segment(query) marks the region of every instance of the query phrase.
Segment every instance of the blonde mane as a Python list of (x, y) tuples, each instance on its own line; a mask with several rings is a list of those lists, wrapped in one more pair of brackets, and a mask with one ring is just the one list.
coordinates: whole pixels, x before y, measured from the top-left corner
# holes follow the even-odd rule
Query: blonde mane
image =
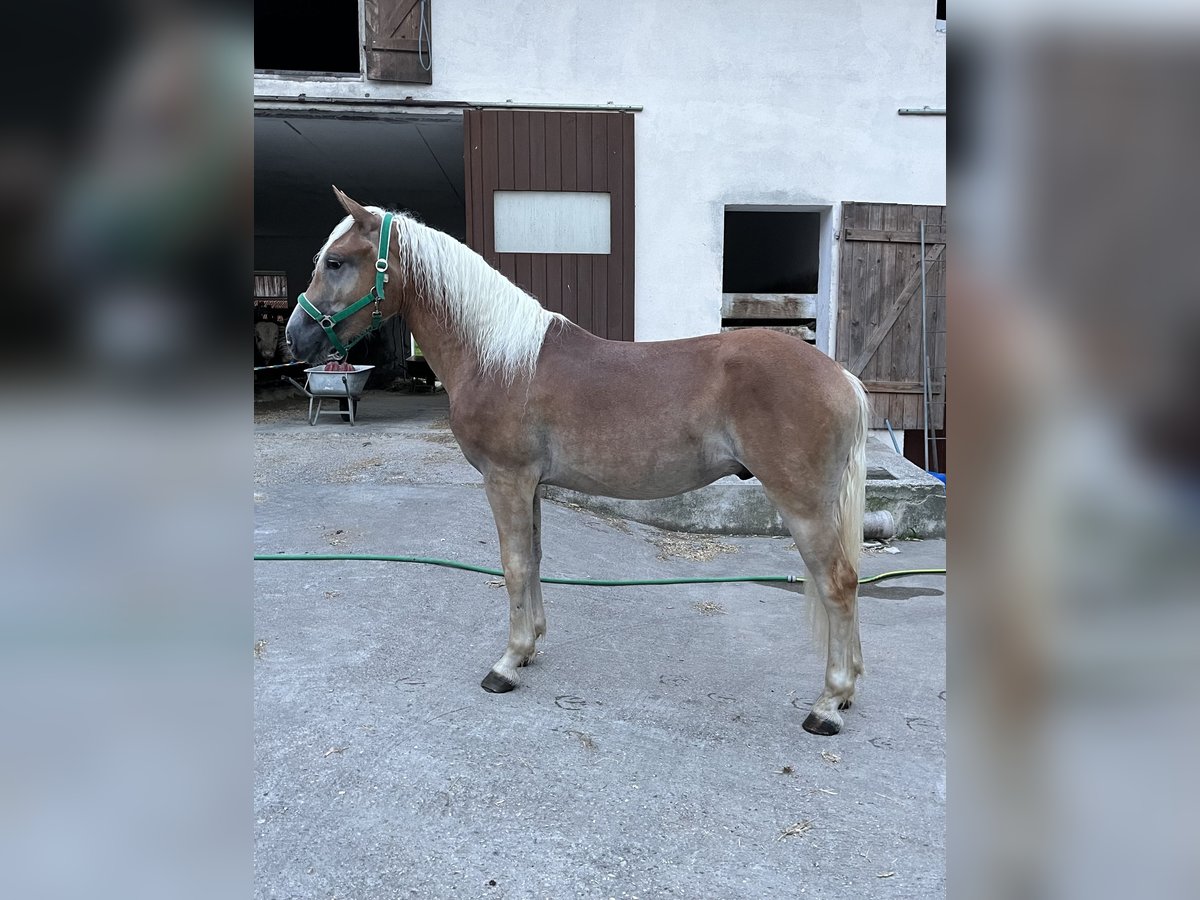
[[(450, 236), (429, 227), (400, 212), (393, 212), (394, 252), (409, 285), (432, 306), (441, 319), (471, 350), (484, 374), (495, 374), (507, 381), (519, 374), (532, 375), (549, 325), (556, 320), (568, 321), (561, 315), (546, 310), (535, 298), (516, 287), (479, 255)], [(317, 256), (321, 259), (332, 244), (351, 229), (354, 220), (349, 216), (335, 228)], [(388, 211), (368, 205), (367, 210), (381, 217)]]

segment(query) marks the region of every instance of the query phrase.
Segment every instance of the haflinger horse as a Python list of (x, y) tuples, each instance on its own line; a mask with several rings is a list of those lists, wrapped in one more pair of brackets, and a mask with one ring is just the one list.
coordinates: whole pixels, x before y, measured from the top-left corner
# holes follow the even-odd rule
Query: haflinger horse
[(805, 588), (815, 634), (827, 647), (825, 686), (802, 726), (816, 735), (838, 734), (863, 669), (857, 611), (858, 563), (862, 543), (868, 403), (862, 384), (826, 355), (794, 337), (758, 328), (670, 341), (637, 343), (604, 340), (547, 310), (460, 242), (403, 214), (362, 206), (334, 187), (337, 198), (348, 214), (320, 249), (311, 283), (287, 323), (286, 340), (294, 358), (314, 363), (345, 356), (347, 348), (390, 316), (402, 315), (449, 396), (451, 429), (468, 461), (481, 473), (497, 529), (510, 608), (507, 649), (481, 682), (488, 692), (511, 691), (547, 629), (540, 580), (541, 549), (539, 484), (550, 484), (591, 494), (630, 499), (664, 498), (695, 489), (732, 474), (757, 478), (785, 521), (806, 565)]

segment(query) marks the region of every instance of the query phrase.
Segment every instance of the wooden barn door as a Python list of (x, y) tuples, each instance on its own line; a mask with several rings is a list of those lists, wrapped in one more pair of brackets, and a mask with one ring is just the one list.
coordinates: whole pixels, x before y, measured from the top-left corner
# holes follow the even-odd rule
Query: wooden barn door
[(871, 427), (883, 429), (885, 417), (895, 430), (923, 428), (923, 363), (921, 339), (921, 282), (920, 221), (926, 222), (926, 321), (932, 397), (930, 424), (935, 430), (944, 428), (946, 387), (946, 207), (847, 202), (842, 205), (840, 264), (838, 292), (837, 359), (862, 380), (870, 393), (874, 415)]
[[(626, 112), (586, 112), (496, 109), (474, 109), (465, 111), (465, 139), (467, 243), (492, 265), (554, 312), (559, 312), (596, 335), (617, 341), (634, 339), (633, 302), (634, 193), (633, 114)], [(548, 194), (560, 194), (562, 200), (582, 200), (589, 210), (608, 211), (606, 242), (575, 253), (569, 242), (551, 252), (497, 252), (496, 192), (528, 192), (530, 215), (559, 208)]]

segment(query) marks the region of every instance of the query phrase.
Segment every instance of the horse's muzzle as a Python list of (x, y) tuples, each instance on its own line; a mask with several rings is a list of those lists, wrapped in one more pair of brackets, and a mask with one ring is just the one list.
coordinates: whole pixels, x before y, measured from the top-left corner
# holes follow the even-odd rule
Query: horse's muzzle
[(316, 363), (324, 361), (329, 354), (330, 348), (324, 334), (315, 322), (307, 317), (293, 314), (289, 320), (285, 330), (286, 345), (293, 359), (300, 362)]

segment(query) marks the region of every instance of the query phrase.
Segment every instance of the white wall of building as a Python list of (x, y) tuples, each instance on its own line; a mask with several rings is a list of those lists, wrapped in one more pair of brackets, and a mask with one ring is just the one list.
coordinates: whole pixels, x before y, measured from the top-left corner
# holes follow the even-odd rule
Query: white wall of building
[[(388, 84), (347, 77), (316, 81), (257, 75), (256, 96), (432, 99), (486, 103), (607, 104), (644, 107), (636, 116), (636, 339), (668, 339), (719, 330), (724, 206), (830, 207), (829, 239), (838, 227), (839, 203), (848, 200), (925, 204), (945, 203), (945, 118), (898, 116), (900, 107), (945, 107), (945, 35), (935, 28), (933, 0), (763, 0), (738, 5), (716, 0), (564, 3), (551, 0), (433, 0), (433, 85)], [(822, 262), (824, 306), (835, 296), (837, 243), (826, 239), (829, 250)], [(834, 327), (832, 309), (818, 309), (818, 345), (829, 350)]]

